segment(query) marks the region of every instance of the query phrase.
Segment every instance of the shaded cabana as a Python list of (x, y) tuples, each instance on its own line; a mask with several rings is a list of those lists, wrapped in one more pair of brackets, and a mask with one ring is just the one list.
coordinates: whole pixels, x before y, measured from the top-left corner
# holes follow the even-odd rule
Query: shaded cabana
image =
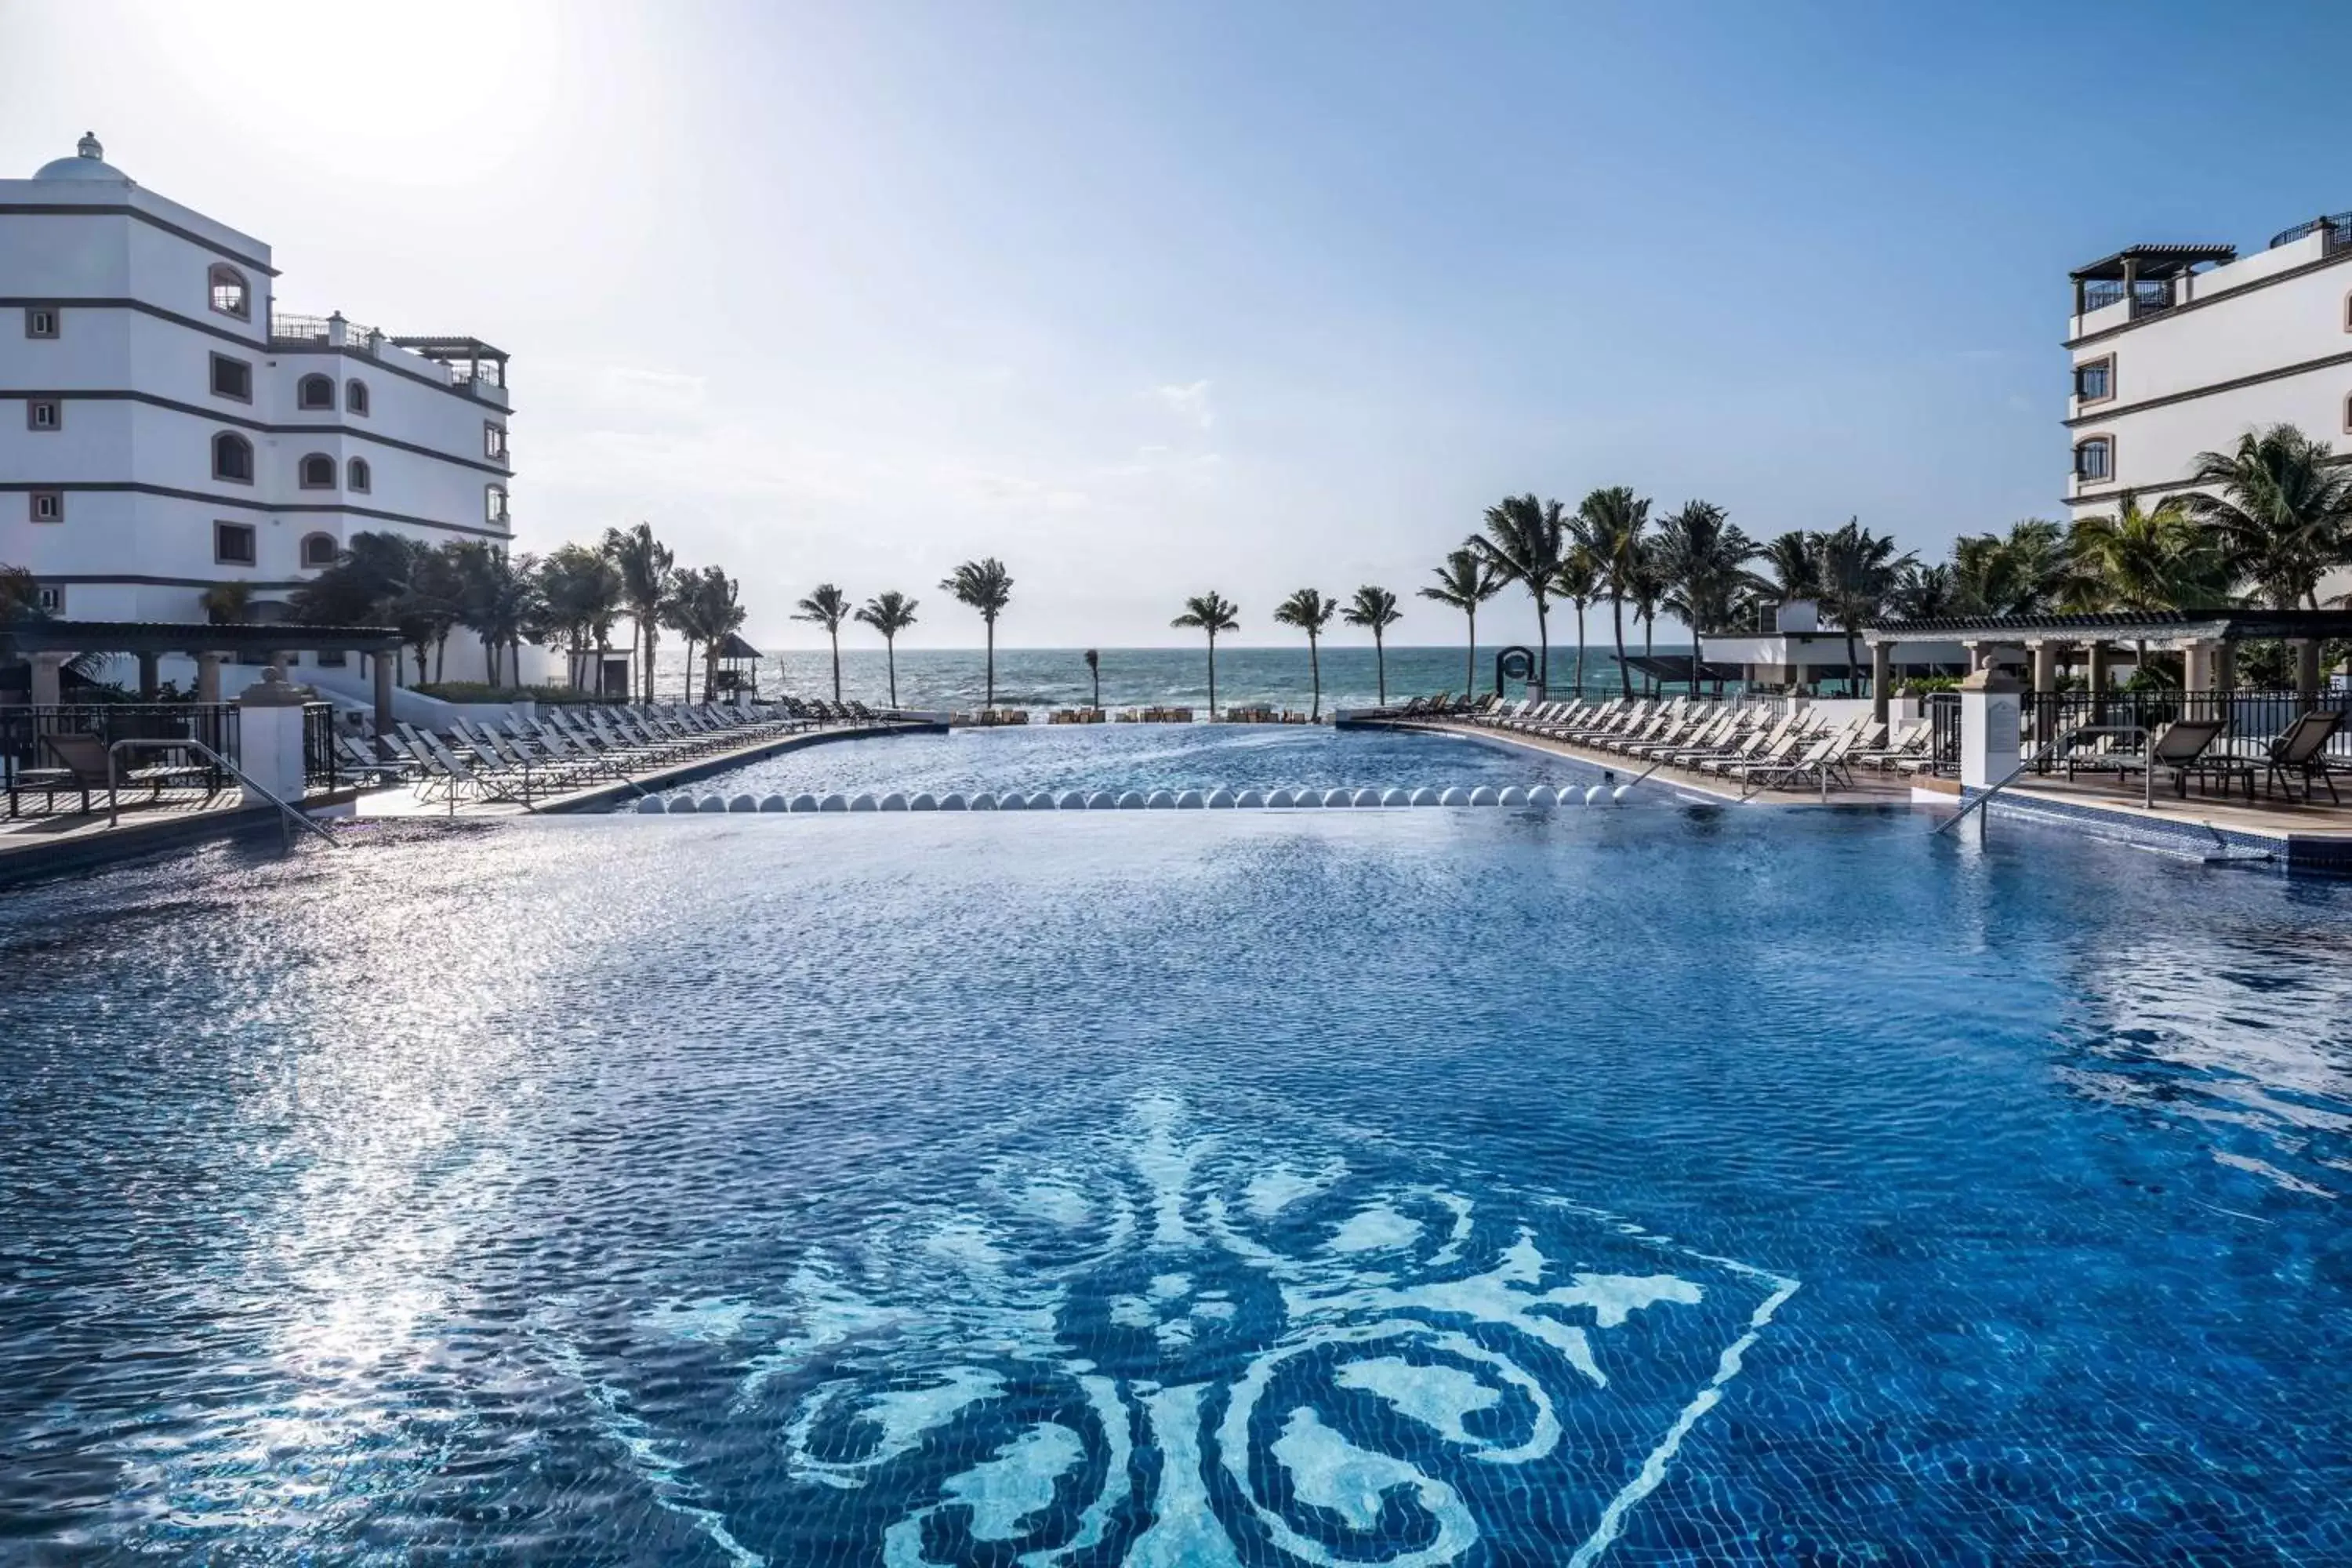
[[(2236, 692), (2236, 647), (2247, 641), (2285, 640), (2296, 648), (2296, 691), (2306, 700), (2315, 699), (2321, 688), (2321, 647), (2327, 639), (2352, 637), (2352, 611), (2224, 608), (2208, 610), (1995, 616), (1947, 616), (1873, 626), (1861, 634), (1872, 649), (1874, 677), (1883, 678), (1905, 644), (1958, 642), (1969, 651), (1970, 669), (1983, 668), (2005, 654), (2023, 653), (2033, 692), (2055, 692), (2061, 654), (2084, 653), (2093, 692), (2109, 691), (2114, 654), (2118, 647), (2180, 653), (2184, 660), (2184, 689), (2190, 691)], [(1885, 680), (1876, 678), (1883, 716)]]
[(359, 653), (372, 658), (377, 733), (392, 732), (392, 704), (401, 644), (397, 631), (385, 627), (309, 626), (293, 623), (261, 624), (161, 623), (46, 619), (0, 624), (0, 661), (21, 660), (30, 666), (29, 700), (36, 707), (55, 707), (61, 701), (63, 665), (84, 654), (129, 655), (138, 661), (141, 697), (152, 700), (159, 694), (159, 660), (169, 654), (192, 658), (197, 664), (197, 702), (221, 701), (221, 667), (235, 658), (276, 662), (290, 652)]
[(739, 634), (730, 633), (719, 649), (716, 685), (718, 694), (723, 697), (757, 694), (757, 665), (763, 655)]

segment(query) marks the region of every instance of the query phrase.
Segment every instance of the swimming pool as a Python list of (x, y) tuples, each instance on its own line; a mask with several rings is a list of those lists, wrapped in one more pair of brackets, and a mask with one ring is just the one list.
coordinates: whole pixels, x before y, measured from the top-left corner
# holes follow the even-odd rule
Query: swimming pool
[[(781, 753), (667, 793), (673, 796), (880, 792), (973, 793), (1313, 788), (1576, 785), (1581, 788), (1601, 781), (1601, 770), (1563, 756), (1475, 737), (1298, 726), (1110, 724), (1096, 726), (1034, 726), (836, 741)], [(1616, 770), (1618, 778), (1630, 778), (1637, 770)]]
[(2352, 887), (2199, 867), (2019, 825), (1975, 849), (1906, 814), (1673, 808), (1652, 811), (618, 818), (366, 828), (341, 856), (220, 849), (16, 893), (0, 906), (5, 1233), (0, 1263), (0, 1555), (863, 1563), (2320, 1562), (2352, 1554), (2352, 1254), (2341, 1207), (2352, 1177)]

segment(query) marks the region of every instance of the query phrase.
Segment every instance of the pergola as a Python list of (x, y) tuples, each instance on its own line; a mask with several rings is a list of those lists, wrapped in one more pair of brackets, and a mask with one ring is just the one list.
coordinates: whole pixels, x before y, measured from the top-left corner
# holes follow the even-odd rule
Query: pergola
[(757, 664), (762, 656), (760, 651), (738, 633), (730, 633), (720, 646), (718, 655), (720, 682), (726, 693), (756, 692)]
[(372, 657), (377, 732), (389, 733), (400, 638), (394, 628), (275, 624), (157, 623), (47, 619), (0, 624), (0, 660), (24, 660), (31, 665), (30, 700), (36, 706), (57, 706), (61, 700), (61, 667), (70, 658), (91, 653), (132, 655), (139, 663), (141, 696), (152, 700), (158, 694), (158, 660), (167, 653), (192, 657), (198, 663), (197, 701), (220, 701), (221, 667), (232, 658), (257, 656), (273, 662), (290, 650), (359, 653)]
[(2285, 639), (2297, 647), (2297, 690), (2305, 700), (2316, 696), (2320, 687), (2320, 650), (2324, 640), (2352, 637), (2352, 611), (2224, 608), (2209, 610), (1996, 616), (1947, 616), (1873, 626), (1861, 634), (1872, 648), (1874, 689), (1884, 694), (1894, 646), (1923, 641), (1959, 642), (1969, 649), (1971, 669), (1985, 668), (2001, 650), (2021, 649), (2028, 656), (2033, 691), (2055, 691), (2060, 651), (2080, 649), (2086, 653), (2092, 690), (2109, 690), (2112, 651), (2119, 645), (2184, 654), (2186, 689), (2191, 691), (2235, 691), (2235, 645), (2251, 640)]

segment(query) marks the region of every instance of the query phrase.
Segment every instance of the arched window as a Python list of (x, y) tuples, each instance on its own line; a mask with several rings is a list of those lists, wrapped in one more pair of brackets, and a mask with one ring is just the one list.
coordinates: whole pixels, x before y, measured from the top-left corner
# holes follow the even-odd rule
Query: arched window
[(366, 493), (372, 489), (372, 471), (370, 464), (363, 458), (355, 457), (349, 459), (346, 466), (346, 487), (352, 491)]
[(370, 413), (369, 391), (365, 382), (353, 377), (345, 384), (345, 408), (348, 413), (364, 416)]
[(508, 497), (503, 486), (492, 484), (486, 487), (486, 521), (495, 523), (505, 522), (508, 519)]
[(306, 489), (334, 489), (336, 481), (336, 464), (334, 458), (325, 454), (314, 453), (304, 456), (299, 466), (299, 487)]
[(336, 405), (334, 381), (327, 375), (314, 374), (301, 377), (298, 386), (298, 407), (304, 410), (333, 410)]
[(208, 277), (209, 304), (212, 310), (241, 320), (249, 320), (251, 311), (249, 289), (246, 279), (235, 268), (216, 263), (210, 268)]
[(300, 552), (301, 565), (305, 568), (326, 568), (335, 564), (340, 553), (339, 544), (331, 534), (316, 532), (305, 536), (301, 542)]
[(2074, 473), (2078, 480), (2095, 482), (2111, 479), (2115, 473), (2114, 439), (2108, 436), (2096, 436), (2079, 441), (2074, 447)]
[(212, 439), (213, 473), (215, 479), (250, 484), (254, 476), (254, 449), (249, 440), (232, 433), (222, 432)]

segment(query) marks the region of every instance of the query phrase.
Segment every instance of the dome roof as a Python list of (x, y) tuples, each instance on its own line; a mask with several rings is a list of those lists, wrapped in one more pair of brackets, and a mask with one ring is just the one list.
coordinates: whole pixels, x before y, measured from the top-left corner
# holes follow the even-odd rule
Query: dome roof
[(134, 184), (128, 175), (103, 161), (103, 148), (93, 133), (86, 132), (78, 144), (77, 156), (54, 160), (38, 169), (32, 177), (39, 181), (109, 182), (125, 184)]

